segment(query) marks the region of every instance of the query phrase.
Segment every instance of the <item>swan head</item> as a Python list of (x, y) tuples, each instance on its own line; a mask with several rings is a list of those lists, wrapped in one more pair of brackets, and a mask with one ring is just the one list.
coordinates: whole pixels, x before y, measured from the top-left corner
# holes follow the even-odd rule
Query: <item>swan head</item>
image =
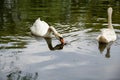
[(111, 8), (113, 7), (109, 7), (108, 10), (108, 14), (112, 14), (113, 9)]
[(56, 33), (58, 34), (55, 34), (56, 38), (62, 43), (60, 44), (65, 44), (63, 37), (60, 33)]
[(62, 35), (56, 31), (56, 29), (52, 26), (50, 26), (51, 32), (52, 30), (55, 36), (61, 43), (61, 44), (65, 44), (64, 40)]

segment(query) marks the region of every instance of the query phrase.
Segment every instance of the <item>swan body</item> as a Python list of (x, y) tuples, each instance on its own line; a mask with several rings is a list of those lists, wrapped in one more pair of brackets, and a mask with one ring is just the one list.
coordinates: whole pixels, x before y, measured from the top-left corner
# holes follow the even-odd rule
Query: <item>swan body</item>
[(112, 8), (110, 8), (112, 7), (108, 8), (108, 28), (101, 29), (101, 33), (102, 34), (98, 35), (97, 40), (100, 42), (104, 43), (108, 43), (112, 41), (115, 41), (117, 37), (116, 38), (116, 34), (113, 28), (112, 23), (112, 17), (111, 19), (112, 15)]
[(53, 26), (49, 26), (45, 21), (41, 21), (39, 17), (34, 23), (32, 27), (30, 28), (31, 32), (33, 35), (47, 38), (51, 38), (52, 37), (52, 33), (54, 33), (55, 37), (59, 40), (60, 40), (61, 43), (64, 44), (64, 41), (62, 35), (56, 31), (56, 30)]

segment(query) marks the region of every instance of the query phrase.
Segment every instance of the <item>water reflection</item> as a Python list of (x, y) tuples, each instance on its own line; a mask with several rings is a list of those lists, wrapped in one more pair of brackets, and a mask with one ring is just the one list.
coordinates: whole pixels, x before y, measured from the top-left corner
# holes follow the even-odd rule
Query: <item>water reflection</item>
[(22, 48), (26, 48), (27, 42), (28, 37), (16, 36), (0, 36), (0, 43), (1, 41), (0, 45), (0, 49), (15, 49), (20, 48), (18, 49)]
[[(1, 0), (0, 3), (1, 7), (0, 5), (0, 35), (11, 35), (9, 34), (16, 35), (14, 34), (25, 35), (29, 30), (29, 28), (32, 23), (37, 17), (41, 17), (41, 19), (43, 19), (47, 22), (52, 25), (54, 25), (54, 23), (58, 23), (66, 25), (68, 24), (70, 28), (66, 27), (64, 29), (60, 26), (56, 27), (59, 31), (62, 30), (62, 33), (70, 32), (74, 32), (79, 30), (81, 29), (85, 29), (90, 27), (92, 26), (87, 26), (81, 25), (83, 26), (75, 25), (73, 24), (79, 23), (79, 22), (83, 24), (88, 23), (95, 23), (106, 22), (106, 14), (105, 12), (108, 7), (108, 6), (112, 6), (114, 9), (115, 10), (113, 18), (113, 22), (116, 23), (120, 23), (119, 17), (120, 18), (119, 12), (120, 8), (120, 1), (118, 0), (102, 0), (97, 1), (93, 0), (59, 0), (51, 1), (51, 2), (47, 0), (40, 0), (35, 1), (29, 0), (19, 0), (21, 1), (15, 0)], [(98, 27), (94, 27), (92, 28), (98, 29), (100, 28)], [(108, 3), (105, 2), (107, 1)], [(100, 7), (101, 5), (101, 9)], [(47, 13), (48, 12), (50, 13)], [(118, 28), (119, 30), (119, 27)]]
[(57, 44), (57, 45), (53, 47), (52, 43), (52, 39), (50, 38), (44, 38), (46, 41), (49, 49), (52, 50), (59, 50), (63, 49), (64, 45), (62, 44)]
[(114, 42), (107, 43), (109, 44), (105, 43), (98, 42), (99, 46), (98, 47), (100, 52), (103, 53), (103, 52), (106, 48), (107, 51), (105, 55), (106, 58), (110, 58), (110, 49), (113, 43)]
[[(52, 50), (62, 50), (64, 46), (64, 44), (56, 44), (54, 47), (52, 43), (52, 38), (44, 38), (46, 42), (49, 49)], [(39, 41), (43, 38), (42, 37), (31, 35), (38, 41)]]

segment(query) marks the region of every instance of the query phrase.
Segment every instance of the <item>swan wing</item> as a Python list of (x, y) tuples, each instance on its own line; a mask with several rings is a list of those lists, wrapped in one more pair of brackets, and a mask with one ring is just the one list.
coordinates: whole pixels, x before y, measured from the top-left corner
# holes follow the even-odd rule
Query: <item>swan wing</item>
[(47, 32), (49, 28), (49, 25), (45, 22), (40, 20), (40, 18), (38, 18), (30, 29), (31, 29), (31, 32), (35, 35), (40, 36), (44, 36)]
[(103, 36), (107, 41), (108, 42), (117, 40), (116, 39), (116, 35), (114, 30), (112, 29), (101, 29), (101, 36)]

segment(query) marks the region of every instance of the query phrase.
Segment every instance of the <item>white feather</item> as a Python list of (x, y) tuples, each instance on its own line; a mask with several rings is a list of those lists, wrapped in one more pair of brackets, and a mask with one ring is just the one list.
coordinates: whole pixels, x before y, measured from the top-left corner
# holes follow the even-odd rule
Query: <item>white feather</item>
[(47, 34), (49, 27), (49, 25), (45, 22), (40, 20), (40, 18), (38, 18), (30, 29), (31, 29), (31, 31), (34, 35), (41, 36), (45, 36)]
[(115, 31), (112, 29), (101, 29), (101, 33), (97, 38), (98, 41), (101, 41), (99, 40), (102, 35), (107, 41), (104, 42), (107, 43), (108, 43), (112, 41), (115, 41), (117, 37), (116, 36)]
[(111, 20), (112, 14), (112, 8), (110, 8), (112, 7), (108, 8), (108, 28), (104, 29), (101, 29), (101, 34), (97, 36), (99, 37), (96, 38), (99, 42), (108, 43), (112, 41), (114, 41), (118, 38), (117, 37), (112, 25), (112, 18)]

